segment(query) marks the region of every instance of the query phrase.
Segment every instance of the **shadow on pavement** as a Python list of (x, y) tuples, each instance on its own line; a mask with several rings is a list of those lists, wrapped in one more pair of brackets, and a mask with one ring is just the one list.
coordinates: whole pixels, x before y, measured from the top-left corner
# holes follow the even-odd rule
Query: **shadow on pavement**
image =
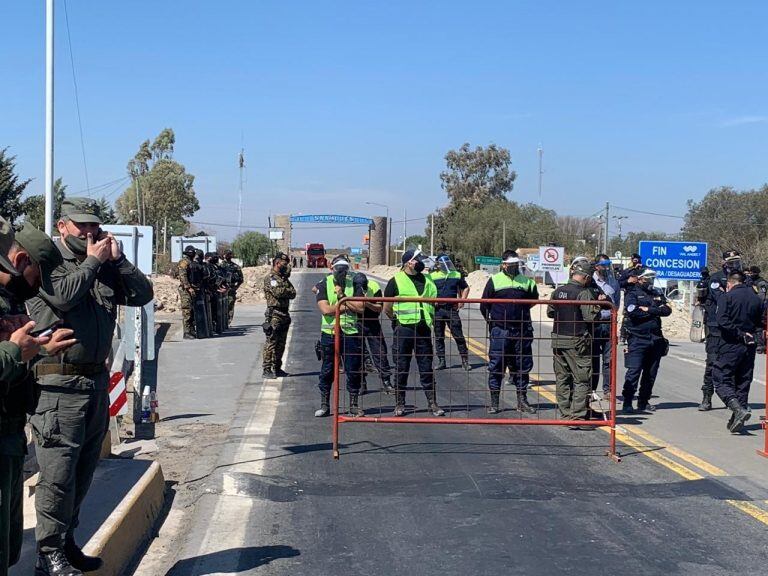
[(256, 546), (223, 550), (178, 561), (165, 576), (200, 576), (217, 573), (238, 573), (268, 564), (275, 560), (283, 558), (292, 558), (300, 555), (300, 551), (292, 546), (278, 545), (274, 546)]
[(209, 416), (214, 415), (211, 413), (189, 413), (187, 414), (181, 414), (167, 417), (160, 419), (160, 422), (167, 422), (175, 420), (195, 418)]

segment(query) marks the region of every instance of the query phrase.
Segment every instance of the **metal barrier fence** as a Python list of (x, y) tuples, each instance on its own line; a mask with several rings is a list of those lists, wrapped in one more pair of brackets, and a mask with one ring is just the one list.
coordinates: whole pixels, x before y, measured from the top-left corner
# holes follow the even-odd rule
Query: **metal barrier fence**
[[(435, 319), (431, 329), (397, 326), (392, 321), (392, 331), (387, 329), (390, 320), (383, 312), (379, 318), (374, 310), (346, 333), (342, 329), (342, 305), (337, 306), (333, 340), (333, 382), (331, 402), (333, 429), (333, 458), (339, 459), (340, 424), (356, 423), (537, 426), (566, 426), (582, 430), (602, 428), (609, 432), (607, 455), (620, 462), (616, 447), (617, 348), (618, 344), (617, 311), (609, 301), (549, 300), (365, 298), (343, 298), (340, 303), (361, 303), (367, 307), (400, 303), (424, 303), (436, 305)], [(581, 336), (577, 365), (573, 353), (564, 353), (560, 341), (555, 354), (552, 345), (552, 322), (545, 310), (568, 306), (599, 307), (599, 319), (587, 322), (588, 338)], [(571, 407), (575, 388), (583, 395), (584, 387), (568, 387), (565, 367), (573, 368), (583, 382), (585, 366), (589, 367), (590, 388), (585, 413), (574, 420), (562, 407)], [(481, 314), (494, 304), (517, 308), (514, 318), (488, 321)], [(415, 357), (420, 385), (409, 386), (411, 362)], [(503, 398), (511, 388), (516, 392), (517, 402), (514, 407)], [(381, 384), (378, 388), (367, 385), (367, 377), (375, 374)], [(445, 358), (445, 369), (435, 368), (435, 355)], [(342, 404), (342, 383), (349, 393), (350, 404)], [(497, 389), (498, 412), (491, 411)], [(418, 406), (420, 396), (428, 406), (426, 412)], [(406, 413), (394, 414), (398, 407), (404, 404)], [(351, 403), (353, 394), (357, 394), (357, 406)], [(560, 330), (564, 331), (566, 321), (560, 321)], [(435, 403), (443, 415), (430, 406)], [(559, 372), (562, 383), (556, 383)], [(366, 367), (368, 357), (372, 366)], [(391, 389), (384, 384), (388, 379)]]
[[(765, 386), (766, 390), (765, 397), (764, 415), (761, 418), (761, 425), (764, 435), (764, 446), (762, 450), (757, 450), (757, 453), (762, 456), (768, 458), (768, 350), (765, 355), (765, 366), (766, 370), (765, 375)], [(766, 314), (765, 322), (768, 329), (768, 314)]]

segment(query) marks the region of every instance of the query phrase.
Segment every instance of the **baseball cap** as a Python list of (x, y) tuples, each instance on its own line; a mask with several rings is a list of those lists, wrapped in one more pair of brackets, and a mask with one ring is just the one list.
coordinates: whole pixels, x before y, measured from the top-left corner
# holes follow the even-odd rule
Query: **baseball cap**
[(0, 216), (0, 269), (15, 276), (19, 276), (19, 273), (12, 264), (8, 258), (8, 254), (15, 241), (15, 234), (13, 228), (9, 222)]
[(89, 223), (102, 224), (99, 207), (97, 202), (91, 198), (79, 197), (70, 197), (63, 200), (61, 208), (61, 217), (69, 219), (77, 223)]

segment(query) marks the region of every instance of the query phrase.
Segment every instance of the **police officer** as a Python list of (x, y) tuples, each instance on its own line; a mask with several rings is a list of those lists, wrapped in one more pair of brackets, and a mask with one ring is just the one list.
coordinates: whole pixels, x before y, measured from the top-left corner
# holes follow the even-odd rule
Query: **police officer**
[(631, 263), (627, 268), (621, 271), (618, 278), (620, 287), (623, 290), (630, 288), (637, 283), (639, 274), (641, 273), (644, 268), (642, 264), (642, 259), (640, 255), (634, 252), (631, 256)]
[(705, 310), (706, 349), (706, 361), (702, 389), (702, 401), (699, 407), (699, 411), (708, 411), (712, 409), (712, 398), (714, 390), (712, 375), (720, 344), (721, 332), (717, 320), (717, 306), (719, 301), (725, 294), (728, 275), (734, 272), (741, 272), (743, 267), (740, 253), (735, 250), (728, 250), (723, 253), (722, 268), (709, 276), (708, 282), (702, 282), (698, 284), (697, 295), (699, 303), (703, 305)]
[[(750, 285), (760, 300), (764, 318), (768, 308), (768, 281), (761, 276), (761, 269), (757, 265), (753, 265), (745, 270), (746, 278), (745, 284)], [(757, 344), (756, 345), (756, 350), (758, 354), (764, 354), (766, 349), (766, 343), (763, 331), (759, 331), (756, 335)]]
[(734, 271), (728, 275), (726, 293), (719, 298), (716, 311), (720, 337), (717, 355), (713, 368), (713, 381), (718, 395), (732, 413), (727, 425), (728, 430), (733, 433), (739, 432), (751, 415), (749, 409), (748, 396), (753, 376), (757, 339), (757, 334), (764, 330), (764, 321), (760, 299), (751, 288), (744, 284), (745, 276), (742, 272)]
[[(547, 316), (554, 319), (552, 337), (553, 360), (556, 379), (556, 395), (560, 417), (569, 420), (586, 420), (591, 386), (592, 364), (592, 333), (591, 324), (600, 318), (600, 307), (588, 304), (581, 305), (565, 304), (561, 305), (549, 304), (547, 308)], [(588, 261), (574, 261), (570, 269), (570, 278), (568, 283), (555, 289), (550, 298), (553, 302), (566, 300), (590, 302), (594, 300), (594, 294), (588, 287), (594, 269)], [(572, 429), (582, 429), (579, 424), (575, 424)]]
[(30, 315), (39, 326), (49, 326), (59, 320), (72, 329), (78, 342), (65, 352), (62, 358), (43, 358), (35, 367), (41, 390), (37, 408), (30, 420), (37, 443), (36, 453), (40, 471), (35, 500), (37, 512), (36, 536), (39, 554), (36, 565), (36, 575), (70, 575), (98, 569), (101, 559), (85, 556), (75, 542), (73, 533), (79, 522), (80, 506), (87, 493), (107, 430), (109, 405), (107, 359), (110, 354), (118, 305), (143, 306), (153, 300), (153, 289), (149, 279), (126, 259), (117, 240), (111, 234), (102, 232), (98, 205), (93, 199), (70, 197), (63, 201), (57, 226), (60, 237), (56, 245), (64, 260), (50, 273), (50, 286), (43, 286), (38, 296), (27, 303)]
[[(602, 369), (603, 381), (603, 397), (607, 399), (610, 395), (610, 363), (612, 343), (610, 338), (612, 317), (611, 309), (603, 308), (600, 312), (600, 317), (598, 321), (592, 324), (593, 329), (592, 352), (592, 391), (596, 390), (599, 384), (600, 376)], [(594, 261), (594, 271), (590, 285), (596, 290), (595, 300), (607, 299), (618, 309), (621, 305), (621, 290), (619, 282), (614, 272), (610, 258), (605, 254), (598, 254)]]
[(231, 250), (225, 250), (223, 257), (223, 261), (220, 265), (227, 275), (228, 293), (228, 317), (230, 325), (233, 320), (237, 291), (244, 281), (242, 269), (238, 264), (232, 261), (233, 253)]
[(229, 290), (223, 270), (219, 266), (219, 255), (215, 252), (209, 252), (205, 254), (205, 263), (208, 269), (208, 282), (207, 287), (211, 305), (211, 314), (212, 324), (215, 331), (220, 334), (226, 330), (226, 323), (227, 317), (224, 313), (224, 308), (226, 299), (223, 295), (227, 294)]
[(179, 293), (182, 314), (183, 334), (183, 339), (195, 339), (195, 324), (193, 316), (193, 311), (194, 301), (197, 295), (197, 288), (194, 277), (193, 270), (193, 262), (195, 255), (195, 248), (188, 244), (185, 248), (182, 254), (182, 258), (178, 265)]
[(340, 352), (343, 363), (347, 390), (349, 394), (349, 413), (353, 416), (363, 416), (364, 412), (359, 405), (359, 396), (361, 384), (362, 348), (359, 315), (363, 312), (364, 302), (341, 302), (342, 298), (354, 296), (354, 288), (349, 259), (346, 254), (340, 254), (331, 261), (331, 273), (321, 282), (316, 285), (317, 290), (316, 299), (318, 307), (322, 315), (320, 344), (322, 362), (318, 385), (320, 393), (320, 408), (314, 412), (315, 417), (324, 417), (330, 414), (330, 395), (334, 377), (335, 337), (335, 323), (337, 309), (340, 317)]
[(291, 321), (289, 311), (290, 301), (296, 297), (296, 291), (289, 278), (290, 272), (289, 257), (283, 253), (277, 253), (272, 261), (272, 270), (264, 279), (264, 292), (267, 305), (264, 327), (266, 338), (263, 351), (263, 379), (269, 379), (289, 376), (282, 368), (283, 357), (288, 331)]
[[(389, 363), (386, 341), (384, 337), (380, 320), (380, 315), (383, 308), (383, 303), (367, 302), (360, 316), (361, 328), (364, 339), (364, 343), (370, 354), (373, 364), (378, 372), (382, 383), (382, 388), (387, 395), (394, 392), (391, 382), (391, 367)], [(356, 273), (353, 278), (354, 295), (372, 298), (382, 298), (382, 290), (379, 284), (362, 273)], [(364, 374), (363, 377), (363, 392), (365, 391), (364, 386)]]
[(40, 330), (27, 317), (23, 302), (36, 294), (45, 274), (60, 255), (46, 235), (27, 224), (19, 233), (15, 234), (9, 223), (0, 217), (0, 576), (7, 576), (9, 567), (18, 561), (21, 549), (23, 533), (23, 467), (27, 444), (24, 430), (28, 412), (34, 411), (37, 398), (34, 378), (28, 368), (28, 363), (42, 347), (47, 355), (57, 354), (75, 342), (71, 337), (72, 331), (67, 329), (56, 329), (51, 336), (34, 337)]
[(637, 276), (637, 281), (632, 289), (626, 291), (624, 315), (626, 319), (627, 349), (625, 356), (625, 365), (626, 371), (623, 392), (623, 413), (634, 414), (633, 401), (639, 382), (640, 386), (636, 410), (653, 412), (657, 409), (650, 402), (653, 388), (661, 359), (668, 352), (668, 342), (663, 336), (661, 318), (671, 315), (671, 309), (662, 293), (655, 290), (652, 286), (656, 276), (655, 271), (647, 268)]
[[(487, 411), (492, 414), (499, 412), (500, 393), (506, 369), (511, 371), (511, 381), (516, 385), (517, 399), (517, 409), (522, 412), (535, 413), (536, 409), (529, 404), (527, 397), (529, 374), (533, 367), (532, 345), (533, 341), (533, 330), (529, 304), (509, 303), (480, 304), (480, 310), (490, 327), (490, 341), (488, 373), (488, 385), (492, 401)], [(517, 299), (538, 300), (538, 291), (534, 280), (520, 273), (520, 259), (515, 251), (507, 250), (502, 255), (501, 271), (489, 278), (482, 295), (483, 299), (519, 300)]]
[[(438, 360), (437, 370), (446, 369), (445, 329), (447, 324), (459, 350), (462, 366), (466, 372), (471, 370), (468, 358), (468, 348), (463, 332), (462, 322), (458, 312), (465, 305), (461, 302), (453, 304), (438, 303), (435, 307), (434, 331), (435, 341), (435, 349)], [(437, 257), (436, 264), (436, 270), (429, 276), (437, 287), (437, 298), (456, 298), (467, 299), (470, 289), (465, 279), (456, 269), (449, 256), (444, 254)]]
[(405, 416), (405, 395), (412, 356), (415, 355), (420, 377), (420, 382), (427, 399), (429, 411), (435, 416), (443, 416), (446, 412), (437, 404), (433, 366), (432, 329), (434, 322), (435, 308), (433, 304), (419, 301), (423, 298), (436, 298), (437, 289), (433, 281), (423, 273), (425, 268), (424, 259), (419, 250), (410, 249), (402, 254), (402, 267), (388, 283), (384, 293), (385, 297), (401, 297), (408, 300), (401, 302), (387, 302), (384, 306), (385, 314), (394, 322), (394, 356), (397, 369), (395, 416)]

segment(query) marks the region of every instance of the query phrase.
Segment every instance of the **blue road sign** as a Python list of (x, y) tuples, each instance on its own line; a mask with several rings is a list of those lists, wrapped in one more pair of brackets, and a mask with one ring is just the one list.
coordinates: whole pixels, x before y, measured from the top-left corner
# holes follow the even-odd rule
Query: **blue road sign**
[(700, 242), (640, 241), (639, 246), (639, 251), (643, 265), (652, 269), (657, 272), (657, 278), (664, 280), (684, 280), (697, 281), (701, 279), (700, 269), (707, 264), (707, 243)]
[(342, 215), (293, 215), (289, 218), (291, 223), (317, 223), (322, 224), (326, 223), (345, 224), (353, 224), (370, 225), (374, 222), (371, 219), (362, 217)]

